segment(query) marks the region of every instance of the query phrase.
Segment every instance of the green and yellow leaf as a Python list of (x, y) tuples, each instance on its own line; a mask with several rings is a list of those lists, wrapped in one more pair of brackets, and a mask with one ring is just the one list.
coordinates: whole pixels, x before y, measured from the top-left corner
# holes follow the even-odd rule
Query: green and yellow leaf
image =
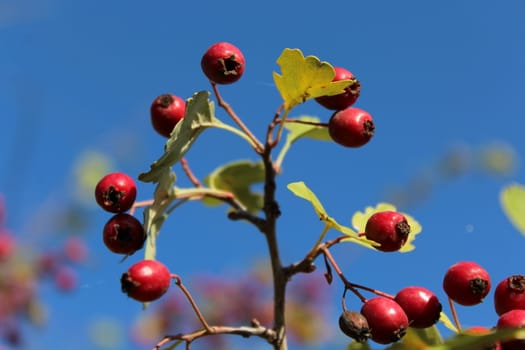
[(289, 110), (309, 99), (343, 93), (345, 88), (352, 84), (353, 80), (344, 80), (333, 82), (332, 81), (335, 76), (335, 70), (329, 63), (320, 61), (316, 56), (304, 56), (301, 50), (285, 48), (276, 63), (280, 66), (281, 74), (274, 72), (273, 76), (275, 84), (283, 99), (285, 109)]
[[(289, 150), (293, 143), (302, 138), (307, 138), (324, 141), (331, 141), (327, 127), (312, 124), (294, 123), (285, 123), (284, 128), (288, 130), (285, 141), (276, 159), (275, 163), (278, 168), (282, 165), (284, 157)], [(308, 116), (301, 116), (295, 119), (308, 122), (317, 123), (320, 122), (319, 118)]]
[(525, 186), (518, 184), (512, 184), (507, 186), (501, 191), (500, 196), (500, 202), (503, 210), (505, 214), (510, 221), (519, 232), (525, 235)]
[[(252, 185), (264, 182), (265, 176), (264, 165), (260, 162), (255, 162), (248, 160), (240, 160), (221, 166), (215, 170), (205, 178), (205, 183), (211, 188), (230, 192), (234, 194), (237, 199), (244, 205), (249, 212), (254, 213), (262, 209), (263, 197), (261, 193), (252, 191)], [(208, 198), (204, 200), (204, 203), (210, 205), (218, 205), (224, 202)]]
[(316, 214), (321, 221), (325, 222), (328, 228), (336, 230), (348, 236), (349, 237), (342, 241), (350, 241), (366, 247), (370, 247), (373, 245), (377, 245), (377, 243), (370, 241), (363, 237), (360, 237), (355, 231), (348, 227), (339, 224), (335, 219), (328, 215), (326, 211), (317, 196), (308, 188), (304, 182), (300, 181), (298, 182), (290, 183), (287, 187), (293, 194), (308, 201), (313, 207)]
[(204, 91), (193, 94), (193, 97), (187, 100), (185, 117), (175, 127), (166, 143), (164, 154), (150, 166), (150, 170), (139, 175), (140, 180), (146, 182), (158, 182), (165, 172), (166, 168), (170, 168), (179, 161), (190, 148), (200, 134), (207, 128), (214, 126), (221, 126), (222, 124), (215, 116), (213, 102), (209, 100), (210, 92)]

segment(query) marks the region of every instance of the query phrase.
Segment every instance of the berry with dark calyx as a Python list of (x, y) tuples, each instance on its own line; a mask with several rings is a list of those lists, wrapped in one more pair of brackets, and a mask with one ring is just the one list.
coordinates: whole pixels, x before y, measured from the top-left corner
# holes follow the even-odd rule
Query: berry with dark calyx
[(95, 190), (95, 197), (98, 204), (105, 210), (109, 212), (116, 213), (124, 212), (130, 209), (134, 203), (136, 198), (137, 192), (135, 181), (127, 174), (120, 172), (115, 172), (105, 175), (97, 184)]
[(525, 275), (514, 275), (506, 278), (499, 283), (495, 289), (494, 294), (494, 304), (497, 315), (500, 315), (514, 309), (521, 309), (525, 310)]
[(126, 213), (118, 213), (108, 220), (103, 229), (103, 241), (107, 248), (113, 252), (119, 254), (131, 255), (143, 247), (146, 236), (145, 231), (141, 222), (133, 216)]
[(184, 118), (185, 114), (186, 102), (181, 98), (172, 94), (164, 94), (155, 98), (150, 107), (150, 115), (153, 128), (162, 136), (169, 137), (172, 131), (178, 122)]
[(371, 335), (369, 326), (367, 320), (361, 313), (354, 311), (344, 311), (339, 318), (339, 326), (342, 332), (353, 339), (358, 342), (365, 342), (369, 339)]
[(371, 332), (371, 339), (376, 342), (382, 344), (389, 344), (398, 341), (404, 336), (409, 325), (409, 321), (407, 315), (398, 303), (391, 299), (384, 297), (375, 297), (366, 301), (361, 308), (361, 314), (367, 319)]
[[(514, 328), (521, 328), (525, 327), (525, 310), (517, 309), (508, 311), (500, 316), (497, 322), (496, 329)], [(525, 349), (525, 340), (511, 340), (509, 341), (502, 342), (502, 346), (503, 350), (521, 350)]]
[(352, 107), (349, 107), (345, 109), (337, 111), (333, 114), (329, 120), (328, 125), (329, 134), (333, 141), (345, 147), (354, 148), (360, 147), (368, 143), (375, 133), (375, 126), (372, 116), (364, 110)]
[(322, 96), (315, 99), (319, 104), (328, 109), (333, 110), (341, 110), (351, 106), (355, 103), (358, 98), (360, 94), (361, 87), (360, 83), (351, 72), (344, 68), (340, 67), (334, 67), (335, 75), (332, 81), (334, 82), (344, 80), (352, 80), (354, 81), (351, 85), (344, 89), (344, 92), (340, 94), (329, 96)]
[(123, 292), (131, 298), (141, 302), (150, 302), (158, 299), (168, 291), (171, 281), (171, 277), (170, 272), (166, 266), (160, 262), (155, 260), (143, 260), (136, 263), (129, 268), (127, 272), (123, 273), (121, 277), (121, 287)]
[(435, 294), (429, 290), (425, 288), (417, 286), (410, 286), (404, 288), (397, 293), (394, 299), (402, 308), (408, 316), (410, 328), (425, 328), (433, 326), (439, 319), (442, 309), (442, 305)]
[(365, 228), (365, 235), (367, 239), (374, 241), (381, 245), (374, 248), (384, 252), (390, 252), (399, 250), (407, 241), (410, 231), (410, 227), (405, 216), (399, 212), (393, 211), (383, 211), (374, 213), (367, 221)]
[(450, 266), (443, 279), (443, 288), (448, 297), (458, 304), (465, 306), (471, 306), (481, 303), (491, 289), (491, 282), (490, 277), (487, 271), (477, 263), (468, 261), (463, 261)]
[(205, 52), (201, 60), (201, 67), (203, 72), (209, 80), (217, 84), (230, 84), (239, 80), (243, 73), (245, 68), (245, 59), (243, 54), (239, 48), (228, 42), (219, 42), (210, 46)]

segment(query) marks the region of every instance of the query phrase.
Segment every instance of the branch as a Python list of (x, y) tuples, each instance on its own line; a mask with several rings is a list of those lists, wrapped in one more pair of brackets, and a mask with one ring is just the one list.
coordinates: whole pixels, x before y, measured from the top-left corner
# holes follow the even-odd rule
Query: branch
[(257, 153), (260, 154), (263, 152), (263, 146), (261, 142), (257, 138), (248, 128), (237, 115), (233, 110), (229, 104), (224, 100), (222, 98), (218, 90), (216, 83), (211, 82), (212, 88), (217, 99), (218, 105), (223, 108), (232, 119), (254, 144), (254, 148)]
[(252, 320), (253, 325), (251, 327), (243, 326), (239, 327), (217, 326), (209, 326), (209, 328), (197, 330), (186, 334), (181, 333), (173, 335), (166, 335), (152, 350), (158, 350), (163, 346), (170, 342), (179, 340), (186, 342), (186, 348), (189, 349), (190, 344), (195, 340), (206, 336), (222, 334), (239, 335), (243, 337), (248, 337), (255, 336), (264, 339), (270, 343), (274, 342), (276, 338), (276, 333), (271, 329), (261, 326), (256, 320)]

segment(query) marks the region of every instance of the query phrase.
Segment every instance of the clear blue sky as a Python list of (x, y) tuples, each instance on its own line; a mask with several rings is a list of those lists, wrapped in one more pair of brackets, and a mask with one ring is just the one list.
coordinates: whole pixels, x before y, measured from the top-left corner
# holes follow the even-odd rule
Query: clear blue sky
[[(352, 213), (384, 199), (390, 186), (404, 185), (423, 170), (433, 166), (452, 145), (464, 145), (473, 151), (497, 141), (513, 146), (520, 161), (525, 147), (523, 113), (525, 46), (525, 4), (519, 0), (505, 1), (331, 1), (197, 2), (157, 1), (151, 2), (34, 0), (0, 1), (0, 191), (5, 195), (9, 211), (9, 226), (23, 238), (31, 235), (32, 220), (62, 198), (70, 198), (72, 169), (80, 154), (89, 149), (108, 153), (115, 161), (115, 168), (138, 176), (161, 154), (164, 141), (149, 125), (149, 105), (155, 96), (169, 91), (185, 98), (210, 86), (200, 70), (200, 56), (215, 41), (230, 41), (243, 50), (247, 62), (245, 74), (237, 84), (223, 87), (222, 93), (251, 128), (262, 136), (280, 101), (271, 73), (278, 69), (275, 61), (284, 48), (295, 48), (352, 71), (362, 82), (362, 94), (356, 105), (372, 113), (378, 130), (372, 142), (359, 150), (346, 149), (330, 143), (302, 141), (289, 153), (278, 181), (278, 197), (284, 213), (279, 226), (284, 262), (297, 261), (316, 238), (321, 227), (308, 205), (285, 190), (285, 184), (303, 179), (318, 195), (331, 215), (347, 225)], [(504, 218), (498, 203), (499, 190), (509, 181), (525, 181), (523, 170), (519, 168), (509, 178), (494, 177), (475, 171), (439, 186), (428, 198), (407, 210), (423, 224), (423, 232), (416, 241), (417, 250), (409, 254), (383, 254), (342, 246), (333, 251), (353, 280), (393, 293), (407, 284), (423, 285), (441, 294), (441, 279), (448, 266), (460, 260), (476, 260), (490, 271), (494, 283), (510, 274), (525, 273), (522, 255), (525, 241)], [(71, 297), (45, 289), (41, 292), (50, 305), (50, 323), (45, 331), (28, 330), (32, 349), (59, 348), (93, 349), (83, 331), (97, 316), (126, 321), (140, 313), (140, 305), (126, 299), (119, 289), (119, 276), (138, 255), (123, 264), (102, 245), (100, 229), (109, 216), (93, 207), (88, 212), (92, 263), (80, 271), (80, 288)], [(184, 207), (167, 225), (173, 236), (164, 235), (158, 256), (182, 276), (210, 269), (216, 273), (241, 266), (266, 253), (261, 236), (247, 225), (227, 221), (223, 208), (208, 208), (196, 203)], [(209, 131), (187, 155), (195, 172), (202, 177), (223, 162), (243, 158), (256, 159), (241, 141), (221, 131)], [(474, 309), (459, 308), (460, 318), (466, 326), (481, 321), (490, 327), (497, 320), (490, 300)], [(330, 114), (311, 100), (295, 111), (327, 120)], [(139, 199), (148, 199), (151, 187), (140, 184)], [(340, 296), (341, 284), (333, 284), (334, 296)], [(340, 301), (335, 297), (330, 305), (336, 310)], [(126, 342), (120, 349), (133, 349)], [(220, 110), (217, 117), (227, 120)]]

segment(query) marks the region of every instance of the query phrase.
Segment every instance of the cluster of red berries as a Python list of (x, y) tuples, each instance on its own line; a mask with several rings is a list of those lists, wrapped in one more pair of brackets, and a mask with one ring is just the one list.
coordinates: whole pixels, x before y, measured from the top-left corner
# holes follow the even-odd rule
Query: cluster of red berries
[[(319, 97), (315, 99), (319, 104), (328, 109), (334, 111), (328, 122), (328, 130), (331, 137), (335, 142), (346, 147), (359, 147), (368, 143), (374, 134), (375, 126), (371, 114), (361, 109), (352, 107), (360, 95), (361, 84), (350, 71), (341, 67), (334, 67), (335, 75), (332, 81), (353, 80), (352, 84), (345, 89), (343, 93), (336, 95)], [(205, 52), (201, 60), (201, 70), (213, 84), (232, 84), (240, 79), (245, 69), (245, 58), (240, 49), (228, 42), (219, 42), (210, 46)], [(185, 101), (178, 96), (168, 93), (156, 97), (150, 107), (151, 122), (155, 130), (164, 137), (169, 137), (175, 126), (180, 120), (184, 118), (186, 105)]]
[(344, 93), (336, 95), (319, 97), (315, 99), (319, 104), (328, 109), (335, 111), (330, 118), (328, 124), (328, 129), (330, 137), (337, 143), (346, 147), (360, 147), (368, 143), (374, 134), (375, 130), (373, 119), (369, 113), (363, 110), (352, 106), (357, 100), (360, 95), (361, 89), (361, 85), (358, 79), (347, 69), (340, 67), (334, 67), (335, 75), (332, 81), (350, 80), (354, 81), (351, 85), (345, 89)]
[[(135, 202), (137, 193), (136, 182), (128, 175), (121, 172), (114, 172), (106, 175), (97, 183), (95, 190), (95, 198), (98, 204), (105, 210), (114, 214), (105, 224), (103, 230), (103, 240), (107, 248), (114, 253), (118, 254), (131, 255), (142, 248), (147, 237), (142, 223), (134, 216), (126, 212), (131, 209)], [(146, 302), (156, 300), (168, 290), (171, 279), (170, 271), (162, 263), (152, 260), (141, 260), (130, 267), (121, 277), (121, 283), (122, 291), (135, 300)]]
[[(344, 310), (339, 319), (339, 326), (343, 333), (359, 342), (364, 342), (370, 339), (381, 344), (388, 344), (400, 340), (405, 334), (408, 328), (425, 328), (433, 326), (440, 318), (442, 308), (442, 304), (434, 293), (427, 289), (419, 286), (412, 286), (401, 289), (395, 296), (390, 296), (384, 293), (375, 291), (378, 296), (364, 301), (360, 312)], [(464, 306), (471, 306), (479, 304), (484, 300), (491, 290), (491, 281), (488, 272), (476, 262), (463, 261), (450, 266), (444, 275), (443, 288), (447, 296), (451, 301)], [(476, 326), (465, 329), (463, 333), (472, 335), (489, 333), (493, 329), (516, 328), (525, 327), (525, 275), (511, 275), (499, 282), (494, 292), (494, 308), (499, 317), (494, 327)], [(520, 350), (525, 349), (525, 341), (519, 340), (512, 340), (492, 345), (491, 350)]]
[[(449, 298), (456, 303), (465, 306), (473, 306), (481, 303), (489, 293), (491, 289), (491, 281), (489, 273), (481, 266), (475, 262), (467, 261), (462, 261), (451, 266), (447, 271), (444, 277), (443, 284), (443, 288)], [(512, 275), (505, 278), (498, 283), (495, 290), (493, 299), (495, 311), (499, 317), (494, 327), (496, 329), (525, 327), (525, 275)], [(515, 340), (493, 345), (495, 349), (512, 350), (525, 349), (525, 341)], [(480, 326), (475, 328), (473, 332), (480, 333), (480, 329), (489, 332), (489, 328)]]
[[(203, 72), (210, 81), (215, 84), (230, 84), (235, 82), (241, 78), (245, 68), (245, 58), (241, 51), (235, 46), (226, 42), (218, 42), (209, 47), (201, 58), (201, 67)], [(186, 102), (181, 97), (168, 93), (159, 96), (155, 98), (150, 107), (151, 122), (155, 130), (161, 135), (165, 137), (169, 137), (177, 123), (184, 118), (185, 114)]]
[(381, 344), (389, 344), (400, 340), (405, 334), (408, 327), (417, 328), (425, 328), (433, 326), (439, 319), (442, 310), (442, 306), (436, 295), (428, 289), (418, 286), (410, 286), (402, 289), (394, 296), (378, 296), (364, 301), (360, 311), (361, 312), (344, 310), (339, 319), (339, 324), (341, 329), (345, 334), (359, 342), (364, 342), (370, 339)]

